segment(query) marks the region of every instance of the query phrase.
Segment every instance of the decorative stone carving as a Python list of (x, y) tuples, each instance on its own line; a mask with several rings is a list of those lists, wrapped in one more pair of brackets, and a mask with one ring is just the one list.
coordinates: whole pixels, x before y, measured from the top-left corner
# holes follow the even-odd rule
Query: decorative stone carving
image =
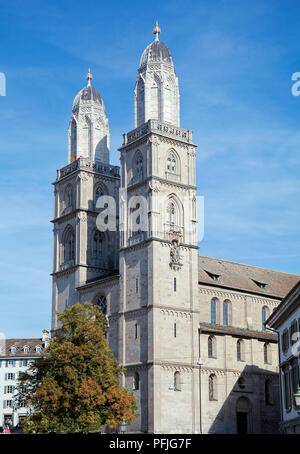
[(178, 245), (178, 241), (175, 239), (173, 240), (172, 241), (172, 246), (170, 252), (170, 267), (175, 270), (175, 271), (180, 269), (182, 266), (181, 258)]
[(85, 222), (87, 221), (87, 216), (86, 212), (81, 212), (79, 213), (78, 213), (76, 221), (77, 225), (78, 223), (79, 225), (80, 221)]

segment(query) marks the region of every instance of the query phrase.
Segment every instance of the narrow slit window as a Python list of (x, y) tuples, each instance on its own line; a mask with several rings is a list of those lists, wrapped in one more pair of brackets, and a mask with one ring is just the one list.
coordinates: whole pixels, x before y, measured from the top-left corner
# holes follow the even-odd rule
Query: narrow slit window
[(174, 292), (176, 292), (177, 288), (176, 276), (175, 278), (174, 276)]
[(174, 336), (176, 339), (177, 335), (177, 327), (175, 322), (174, 324)]

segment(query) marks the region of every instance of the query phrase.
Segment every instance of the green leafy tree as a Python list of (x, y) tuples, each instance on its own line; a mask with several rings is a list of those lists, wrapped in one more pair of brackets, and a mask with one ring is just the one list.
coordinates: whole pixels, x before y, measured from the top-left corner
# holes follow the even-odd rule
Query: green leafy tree
[(124, 417), (127, 423), (133, 422), (136, 417), (136, 406), (133, 395), (125, 388), (119, 385), (121, 375), (125, 373), (124, 369), (120, 367), (109, 347), (106, 337), (106, 320), (99, 307), (89, 303), (79, 304), (79, 303), (58, 314), (61, 324), (60, 333), (56, 334), (50, 342), (47, 348), (45, 357), (39, 358), (31, 364), (27, 372), (22, 374), (19, 379), (19, 388), (18, 401), (25, 401), (32, 409), (31, 413), (25, 421), (24, 428), (25, 432), (47, 433), (53, 431), (60, 433), (68, 433), (81, 432), (86, 433), (98, 431), (102, 426), (117, 427)]

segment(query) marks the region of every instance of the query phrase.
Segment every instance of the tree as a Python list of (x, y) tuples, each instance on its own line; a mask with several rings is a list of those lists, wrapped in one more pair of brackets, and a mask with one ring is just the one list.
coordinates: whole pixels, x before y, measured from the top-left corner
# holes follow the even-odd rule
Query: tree
[(125, 418), (127, 423), (133, 422), (136, 417), (136, 406), (133, 395), (125, 388), (119, 385), (120, 376), (125, 373), (125, 369), (121, 368), (110, 349), (106, 337), (106, 320), (100, 308), (90, 303), (79, 304), (79, 303), (58, 314), (62, 329), (53, 338), (47, 348), (45, 356), (31, 363), (27, 372), (22, 374), (19, 379), (19, 387), (18, 402), (24, 401), (33, 409), (24, 424), (25, 432), (47, 433), (53, 431), (58, 433), (89, 432), (98, 431), (104, 424), (114, 428)]

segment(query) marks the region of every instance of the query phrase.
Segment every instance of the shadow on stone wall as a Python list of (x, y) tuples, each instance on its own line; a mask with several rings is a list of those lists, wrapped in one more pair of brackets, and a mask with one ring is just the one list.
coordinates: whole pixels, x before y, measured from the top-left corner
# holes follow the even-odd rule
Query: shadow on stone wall
[(239, 433), (268, 434), (275, 434), (279, 433), (280, 416), (280, 404), (279, 399), (280, 395), (279, 388), (279, 378), (277, 373), (254, 366), (246, 365), (240, 375), (237, 379), (232, 389), (210, 427), (208, 431), (209, 434), (218, 433), (234, 434)]

